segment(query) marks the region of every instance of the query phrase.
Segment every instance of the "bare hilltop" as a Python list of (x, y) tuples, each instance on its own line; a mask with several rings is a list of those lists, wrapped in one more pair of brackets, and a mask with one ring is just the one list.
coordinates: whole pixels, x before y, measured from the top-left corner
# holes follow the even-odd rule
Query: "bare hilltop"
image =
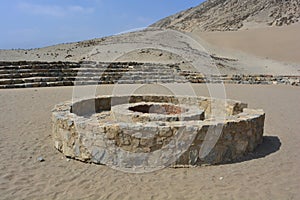
[(251, 26), (278, 26), (289, 25), (298, 22), (300, 17), (300, 0), (208, 0), (198, 6), (178, 13), (161, 20), (152, 25), (152, 27), (169, 28), (184, 31), (191, 31), (195, 30), (208, 31), (234, 31)]

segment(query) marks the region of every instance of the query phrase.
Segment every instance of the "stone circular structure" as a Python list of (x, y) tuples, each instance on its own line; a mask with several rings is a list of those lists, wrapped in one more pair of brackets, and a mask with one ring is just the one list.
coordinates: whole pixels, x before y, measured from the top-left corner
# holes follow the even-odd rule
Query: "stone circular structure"
[(262, 110), (247, 109), (247, 104), (238, 101), (215, 99), (203, 97), (142, 95), (135, 95), (131, 96), (101, 96), (91, 99), (79, 100), (75, 102), (65, 102), (55, 106), (52, 112), (53, 130), (53, 137), (56, 148), (67, 156), (82, 161), (108, 165), (117, 168), (143, 168), (148, 167), (183, 166), (192, 166), (206, 164), (220, 164), (233, 161), (254, 150), (262, 141), (265, 115)]

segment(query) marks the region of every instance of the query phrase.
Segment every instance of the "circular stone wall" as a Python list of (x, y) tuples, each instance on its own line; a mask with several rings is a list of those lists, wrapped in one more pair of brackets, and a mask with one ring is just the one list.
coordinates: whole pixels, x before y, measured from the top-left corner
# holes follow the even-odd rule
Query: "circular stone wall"
[(134, 96), (100, 96), (96, 98), (83, 100), (75, 102), (66, 102), (55, 106), (52, 112), (54, 146), (68, 157), (83, 161), (125, 168), (142, 168), (146, 166), (192, 166), (206, 164), (218, 164), (230, 162), (254, 150), (262, 141), (265, 115), (262, 110), (247, 109), (247, 105), (238, 101), (213, 99), (204, 97), (169, 96), (138, 95)]

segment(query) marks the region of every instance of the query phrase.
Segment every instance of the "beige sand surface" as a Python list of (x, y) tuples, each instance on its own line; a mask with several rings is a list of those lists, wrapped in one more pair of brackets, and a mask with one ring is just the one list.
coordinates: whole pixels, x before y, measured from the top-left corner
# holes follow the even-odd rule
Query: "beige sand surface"
[[(264, 46), (258, 43), (253, 42), (247, 38), (247, 31), (239, 31), (237, 32), (212, 32), (208, 34), (200, 32), (187, 33), (203, 46), (209, 54), (219, 56), (217, 57), (230, 58), (237, 61), (231, 62), (224, 62), (222, 63), (225, 67), (219, 69), (221, 73), (230, 74), (238, 73), (243, 74), (261, 74), (284, 75), (300, 75), (300, 64), (292, 61), (280, 61), (276, 56), (276, 51), (272, 52), (272, 46)], [(261, 49), (259, 53), (254, 50), (251, 51), (252, 42), (254, 43), (256, 49)], [(268, 29), (260, 28), (259, 30), (263, 33)], [(290, 49), (288, 45), (282, 47), (287, 49)], [(272, 57), (266, 57), (265, 54), (268, 54)], [(238, 46), (243, 46), (245, 50), (240, 47)], [(235, 35), (240, 36), (235, 38)], [(288, 60), (287, 56), (285, 59)], [(281, 50), (284, 52), (286, 50)], [(233, 46), (236, 45), (237, 47)]]
[[(44, 88), (16, 90), (0, 90), (0, 199), (198, 199), (300, 199), (300, 149), (299, 118), (300, 108), (299, 104), (300, 92), (299, 87), (281, 86), (226, 85), (227, 97), (248, 102), (251, 108), (263, 108), (266, 113), (265, 133), (266, 137), (263, 144), (252, 157), (253, 159), (238, 163), (189, 169), (167, 169), (148, 174), (128, 174), (113, 170), (105, 166), (87, 164), (72, 160), (68, 161), (63, 155), (55, 150), (51, 138), (51, 130), (50, 111), (55, 104), (72, 98), (72, 88)], [(208, 95), (205, 85), (194, 85), (197, 93), (203, 95)], [(109, 94), (113, 86), (101, 86), (99, 92)], [(38, 156), (42, 156), (46, 161), (41, 163), (37, 161)], [(143, 89), (150, 92), (158, 90), (154, 87)]]
[(236, 31), (232, 32), (197, 32), (202, 38), (210, 43), (220, 47), (234, 49), (238, 50), (254, 55), (265, 58), (286, 62), (292, 62), (300, 64), (300, 23), (299, 23), (288, 26), (278, 27), (255, 28), (253, 29)]

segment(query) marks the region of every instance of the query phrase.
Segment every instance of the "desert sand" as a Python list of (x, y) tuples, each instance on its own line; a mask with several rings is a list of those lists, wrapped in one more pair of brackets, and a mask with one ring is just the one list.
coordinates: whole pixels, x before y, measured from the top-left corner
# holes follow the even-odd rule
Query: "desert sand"
[[(0, 147), (1, 151), (0, 174), (0, 199), (198, 199), (299, 199), (300, 175), (299, 171), (300, 165), (299, 105), (300, 93), (298, 87), (286, 86), (275, 86), (226, 85), (227, 98), (239, 100), (249, 103), (249, 107), (262, 109), (266, 112), (265, 135), (264, 142), (254, 153), (249, 155), (242, 161), (231, 164), (183, 169), (168, 168), (153, 173), (141, 174), (127, 174), (104, 166), (84, 163), (66, 158), (55, 149), (51, 136), (51, 110), (55, 104), (72, 99), (72, 87), (0, 90)], [(193, 38), (203, 46), (203, 55), (216, 55), (222, 57), (237, 59), (234, 63), (227, 63), (228, 67), (220, 71), (224, 73), (274, 74), (299, 74), (299, 58), (297, 54), (299, 47), (298, 43), (291, 41), (282, 47), (291, 50), (295, 49), (293, 54), (285, 53), (289, 51), (273, 48), (281, 45), (279, 41), (275, 40), (274, 46), (270, 47), (272, 40), (267, 40), (269, 31), (278, 30), (278, 34), (289, 33), (276, 28), (266, 29), (244, 30), (235, 32), (189, 33)], [(172, 63), (181, 62), (182, 58), (167, 52), (157, 50), (141, 49), (126, 53), (126, 49), (132, 49), (137, 43), (125, 42), (124, 38), (130, 41), (135, 36), (121, 35), (93, 45), (82, 47), (83, 43), (62, 45), (32, 50), (25, 54), (25, 50), (12, 51), (8, 50), (0, 51), (0, 60), (72, 60), (77, 61), (82, 60), (82, 55), (89, 55), (89, 60), (100, 60), (117, 58), (118, 61), (134, 61)], [(139, 92), (144, 93), (166, 93), (164, 89), (158, 89), (153, 85)], [(205, 96), (209, 95), (205, 85), (194, 85), (198, 95)], [(110, 94), (114, 86), (107, 86), (103, 85), (98, 88), (98, 94)], [(189, 50), (183, 40), (176, 44), (184, 51)], [(247, 39), (253, 34), (261, 35), (262, 38), (255, 41)], [(68, 48), (73, 49), (72, 58), (65, 58)], [(51, 57), (51, 52), (59, 52), (58, 58)], [(38, 162), (39, 157), (45, 158), (45, 162)], [(142, 44), (144, 35), (140, 35), (139, 39)], [(265, 42), (264, 47), (259, 47), (260, 42)], [(126, 84), (122, 87), (131, 87)], [(40, 58), (36, 56), (38, 51)]]
[[(67, 158), (55, 149), (52, 138), (51, 111), (55, 104), (72, 99), (73, 87), (64, 87), (21, 89), (4, 89), (0, 91), (0, 199), (155, 199), (193, 199), (197, 200), (218, 199), (233, 199), (294, 200), (300, 198), (300, 150), (299, 146), (300, 140), (299, 107), (300, 91), (299, 87), (280, 85), (225, 85), (227, 98), (239, 100), (249, 104), (250, 108), (263, 109), (266, 114), (264, 137), (263, 143), (252, 153), (233, 163), (215, 166), (204, 166), (193, 168), (169, 168), (151, 173), (133, 174), (116, 171), (106, 166), (85, 163)], [(0, 50), (0, 61), (92, 61), (108, 62), (115, 61), (130, 61), (160, 63), (178, 63), (182, 70), (193, 70), (193, 61), (200, 57), (203, 62), (196, 67), (201, 71), (217, 74), (212, 68), (211, 56), (216, 57), (223, 67), (216, 69), (219, 74), (260, 74), (283, 75), (300, 75), (300, 25), (299, 0), (283, 1), (212, 1), (164, 19), (158, 22), (156, 28), (103, 38), (33, 49)], [(169, 94), (167, 87), (181, 89), (179, 84), (170, 84), (165, 87), (161, 85), (149, 85), (141, 88), (137, 93), (146, 94)], [(194, 91), (200, 96), (210, 96), (205, 84), (193, 84)], [(111, 94), (116, 85), (99, 85), (96, 94)], [(119, 85), (121, 91), (125, 92), (133, 85)], [(178, 34), (174, 31), (163, 29), (171, 27), (186, 32)], [(292, 16), (284, 16), (288, 11)], [(187, 94), (186, 90), (181, 90), (182, 94)], [(40, 162), (39, 158), (45, 161)]]
[[(66, 159), (62, 154), (55, 149), (51, 137), (51, 110), (55, 104), (72, 98), (72, 87), (0, 90), (0, 142), (1, 155), (0, 170), (0, 199), (198, 199), (295, 199), (299, 198), (300, 176), (300, 156), (299, 144), (300, 140), (299, 129), (299, 103), (300, 95), (298, 87), (286, 86), (275, 86), (225, 85), (227, 98), (236, 99), (249, 103), (249, 107), (256, 108), (262, 108), (266, 112), (265, 135), (263, 144), (253, 153), (240, 162), (217, 166), (200, 167), (187, 169), (176, 169), (170, 168), (146, 174), (128, 174), (113, 170), (105, 166), (83, 163), (79, 161)], [(139, 93), (165, 93), (163, 89), (159, 89), (153, 85), (139, 91)], [(205, 85), (193, 85), (194, 89), (198, 95), (209, 95)], [(114, 86), (99, 86), (97, 94), (110, 94)], [(45, 161), (39, 162), (37, 157), (43, 157)], [(168, 87), (178, 87), (178, 85), (168, 85)], [(128, 85), (123, 85), (119, 87), (131, 87)]]
[(261, 57), (280, 61), (285, 62), (289, 62), (300, 63), (300, 56), (299, 52), (300, 48), (300, 22), (289, 26), (275, 27), (252, 28), (237, 31), (229, 32), (199, 32), (195, 31), (195, 34), (199, 34), (204, 40), (212, 44), (220, 47), (238, 50), (247, 53)]

